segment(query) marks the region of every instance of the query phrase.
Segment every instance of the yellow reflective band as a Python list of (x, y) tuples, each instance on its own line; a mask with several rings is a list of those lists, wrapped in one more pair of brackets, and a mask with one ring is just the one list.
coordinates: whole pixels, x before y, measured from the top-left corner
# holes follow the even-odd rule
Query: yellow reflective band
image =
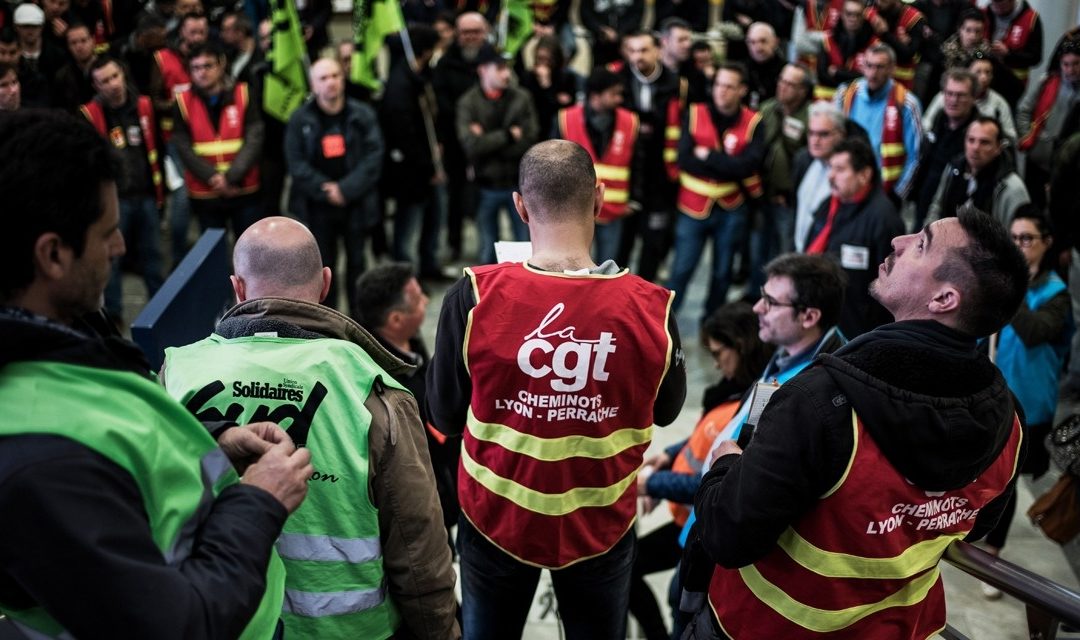
[(903, 168), (902, 166), (887, 166), (882, 168), (882, 178), (885, 180), (891, 180), (898, 179), (901, 174), (902, 174)]
[(603, 201), (607, 203), (622, 204), (628, 202), (629, 198), (629, 194), (627, 190), (621, 189), (606, 189), (604, 193), (604, 197)]
[(816, 100), (832, 100), (835, 96), (837, 89), (833, 87), (829, 87), (820, 85), (815, 85), (813, 95)]
[(732, 182), (711, 183), (697, 178), (686, 172), (680, 172), (679, 176), (680, 184), (684, 187), (697, 194), (712, 198), (721, 198), (738, 191), (738, 185)]
[(610, 458), (629, 448), (650, 442), (652, 437), (652, 427), (620, 429), (603, 438), (583, 436), (567, 436), (555, 438), (544, 438), (520, 432), (504, 425), (478, 421), (470, 409), (467, 418), (467, 424), (471, 435), (478, 440), (496, 444), (510, 451), (529, 456), (535, 459), (548, 462), (559, 461), (575, 457), (602, 459)]
[(1026, 82), (1028, 80), (1030, 73), (1029, 69), (1023, 68), (1015, 68), (1011, 70), (1015, 77), (1021, 80)]
[(461, 451), (461, 462), (466, 473), (486, 489), (513, 502), (521, 507), (543, 515), (554, 516), (562, 516), (584, 507), (606, 507), (616, 502), (636, 479), (638, 468), (615, 484), (605, 487), (577, 487), (558, 494), (546, 494), (524, 486), (512, 480), (501, 477), (472, 459), (464, 447)]
[(835, 485), (822, 495), (821, 500), (831, 495), (841, 487), (849, 475), (859, 448), (859, 433), (858, 429), (857, 416), (853, 408), (851, 413), (852, 421), (853, 447), (846, 467), (842, 475)]
[(920, 542), (904, 550), (899, 556), (881, 558), (870, 558), (823, 550), (810, 543), (789, 527), (778, 539), (778, 545), (794, 560), (814, 573), (831, 578), (864, 578), (870, 576), (877, 579), (905, 579), (935, 566), (947, 547), (954, 541), (963, 539), (965, 533), (946, 535)]
[(148, 161), (151, 163), (156, 163), (158, 158), (157, 150), (149, 150), (148, 153)]
[(808, 606), (796, 600), (766, 579), (751, 565), (738, 570), (744, 582), (757, 598), (779, 614), (795, 624), (815, 632), (824, 633), (834, 632), (847, 627), (870, 615), (892, 607), (904, 607), (913, 605), (922, 601), (936, 582), (940, 573), (937, 567), (910, 582), (898, 591), (877, 602), (869, 603), (838, 610), (826, 610)]
[(904, 67), (898, 66), (894, 68), (893, 77), (897, 79), (909, 80), (914, 78), (915, 72), (914, 67)]
[(665, 138), (669, 140), (678, 140), (681, 135), (680, 127), (672, 126), (667, 126), (665, 129)]
[(220, 173), (225, 173), (231, 168), (231, 164), (227, 162), (223, 162), (221, 163), (216, 163), (215, 166), (216, 171)]
[(894, 157), (904, 155), (905, 151), (904, 143), (882, 143), (880, 147), (881, 153), (883, 157)]
[(677, 159), (677, 149), (669, 148), (665, 148), (663, 151), (663, 160), (666, 162), (675, 162)]
[(155, 186), (161, 184), (162, 182), (162, 177), (160, 173), (155, 171), (152, 176), (152, 181)]
[(194, 152), (198, 155), (202, 156), (213, 155), (220, 155), (237, 153), (243, 145), (243, 139), (234, 139), (230, 140), (222, 140), (194, 143), (192, 147)]
[(602, 180), (628, 181), (630, 174), (629, 168), (597, 163), (594, 166), (597, 177)]

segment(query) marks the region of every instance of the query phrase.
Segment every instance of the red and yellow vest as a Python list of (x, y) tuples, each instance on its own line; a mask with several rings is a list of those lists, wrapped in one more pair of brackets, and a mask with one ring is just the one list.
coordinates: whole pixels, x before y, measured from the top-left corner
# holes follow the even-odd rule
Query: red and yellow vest
[(816, 506), (781, 534), (775, 547), (761, 560), (740, 569), (715, 568), (709, 590), (709, 601), (720, 625), (730, 638), (819, 638), (850, 639), (875, 638), (929, 638), (945, 626), (945, 602), (938, 562), (951, 542), (963, 539), (973, 526), (979, 510), (1003, 492), (1016, 471), (1022, 434), (1019, 421), (1014, 417), (1010, 436), (994, 462), (977, 478), (962, 488), (941, 492), (924, 491), (906, 480), (891, 464), (852, 411), (854, 445), (846, 471), (837, 484), (820, 498)]
[(558, 0), (530, 0), (530, 5), (532, 9), (534, 20), (545, 24), (551, 21), (558, 8)]
[[(156, 144), (156, 128), (154, 124), (154, 115), (153, 104), (149, 97), (140, 95), (137, 99), (137, 110), (142, 137), (148, 163), (151, 170), (151, 176), (157, 205), (162, 207), (164, 200), (164, 192), (161, 165)], [(93, 125), (101, 137), (108, 137), (106, 120), (104, 112), (98, 100), (93, 100), (80, 107), (80, 111)]]
[(577, 105), (559, 111), (557, 123), (560, 137), (578, 144), (586, 149), (593, 161), (597, 177), (605, 186), (603, 205), (597, 223), (607, 223), (626, 215), (628, 210), (631, 165), (639, 127), (638, 116), (629, 110), (620, 107), (616, 109), (613, 135), (607, 147), (600, 155), (594, 148), (586, 127), (584, 105)]
[(844, 0), (829, 0), (823, 13), (818, 11), (816, 0), (806, 0), (804, 3), (805, 26), (807, 31), (830, 31), (839, 21)]
[[(167, 47), (157, 50), (153, 55), (161, 75), (165, 92), (165, 96), (171, 100), (175, 100), (178, 94), (190, 88), (191, 81), (183, 58), (173, 49)], [(163, 141), (168, 143), (174, 125), (171, 116), (163, 116), (160, 120)]]
[[(701, 418), (691, 435), (671, 465), (671, 471), (688, 475), (701, 475), (703, 465), (706, 457), (716, 437), (728, 424), (735, 415), (741, 404), (738, 400), (721, 403)], [(669, 506), (675, 523), (681, 527), (686, 523), (692, 506), (670, 501)]]
[(615, 275), (572, 275), (539, 271), (517, 262), (466, 269), (477, 304), (469, 313), (463, 354), (473, 387), (459, 466), (459, 498), (464, 516), (491, 542), (523, 563), (555, 570), (607, 552), (627, 533), (636, 518), (636, 478), (652, 436), (653, 404), (672, 356), (673, 342), (667, 328), (673, 294), (624, 271)]
[[(871, 37), (864, 47), (858, 51), (850, 58), (845, 60), (831, 33), (826, 33), (822, 42), (822, 46), (829, 59), (830, 66), (853, 71), (860, 71), (867, 51), (881, 41), (875, 36)], [(817, 84), (814, 89), (814, 100), (832, 101), (838, 88)]]
[(681, 124), (683, 111), (687, 103), (689, 88), (688, 79), (680, 77), (679, 82), (679, 93), (677, 98), (673, 97), (669, 100), (666, 111), (666, 120), (664, 132), (663, 161), (670, 182), (677, 182), (679, 173), (677, 161), (679, 139), (681, 135)]
[[(893, 72), (892, 78), (909, 90), (913, 88), (916, 67), (921, 59), (921, 55), (917, 53), (906, 63), (897, 62)], [(902, 10), (901, 16), (893, 30), (893, 36), (897, 35), (895, 30), (901, 27), (910, 32), (917, 23), (923, 18), (923, 14), (915, 8), (905, 4)], [(865, 14), (868, 21), (878, 14), (876, 8), (871, 7), (866, 10)]]
[[(679, 173), (680, 186), (677, 203), (680, 211), (696, 219), (704, 219), (709, 216), (714, 204), (719, 204), (724, 210), (732, 210), (743, 204), (745, 200), (743, 189), (754, 199), (762, 197), (763, 191), (759, 174), (755, 173), (739, 182), (731, 180), (722, 180), (692, 175), (684, 170)], [(723, 132), (721, 148), (721, 136), (714, 126), (708, 105), (702, 103), (690, 104), (688, 116), (689, 132), (696, 146), (700, 145), (715, 150), (723, 149), (724, 154), (735, 156), (742, 152), (749, 143), (761, 118), (758, 113), (743, 106), (736, 124)]]
[(91, 29), (95, 44), (95, 53), (100, 54), (107, 52), (110, 48), (110, 44), (109, 40), (115, 32), (115, 27), (113, 17), (113, 7), (112, 0), (100, 0), (102, 12), (102, 16)]
[[(896, 183), (902, 175), (907, 156), (904, 140), (902, 109), (907, 96), (907, 89), (899, 83), (894, 81), (888, 97), (884, 116), (880, 148), (882, 188), (888, 193), (894, 193)], [(849, 117), (854, 99), (858, 89), (863, 83), (853, 82), (848, 85), (842, 98), (842, 112)]]
[(1053, 72), (1044, 79), (1039, 90), (1039, 95), (1032, 113), (1030, 129), (1019, 141), (1018, 146), (1021, 151), (1027, 151), (1035, 146), (1055, 103), (1061, 84), (1061, 75)]
[[(1038, 19), (1038, 13), (1028, 4), (1015, 19), (1011, 21), (1004, 43), (1010, 51), (1016, 51), (1022, 49), (1026, 44)], [(1026, 68), (1006, 67), (1026, 86), (1030, 76), (1030, 69)], [(985, 28), (989, 39), (993, 34), (990, 16), (989, 7), (983, 9), (984, 15)]]
[[(218, 172), (225, 173), (244, 144), (245, 118), (249, 98), (246, 83), (238, 82), (234, 88), (231, 102), (227, 102), (222, 108), (216, 128), (210, 121), (209, 113), (202, 99), (197, 97), (190, 88), (177, 96), (181, 115), (190, 130), (192, 145), (195, 154), (215, 167)], [(190, 197), (206, 199), (219, 197), (208, 184), (200, 180), (185, 168), (185, 180)], [(254, 193), (259, 188), (259, 174), (258, 165), (254, 164), (244, 177), (238, 188), (240, 194)]]

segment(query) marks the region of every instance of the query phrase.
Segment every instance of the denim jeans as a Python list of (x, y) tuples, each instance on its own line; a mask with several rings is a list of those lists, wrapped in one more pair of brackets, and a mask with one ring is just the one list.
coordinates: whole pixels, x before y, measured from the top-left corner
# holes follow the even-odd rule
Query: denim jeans
[(491, 264), (496, 262), (494, 242), (499, 239), (499, 209), (505, 207), (511, 220), (514, 239), (518, 241), (528, 241), (528, 227), (519, 217), (514, 206), (512, 197), (513, 189), (502, 190), (481, 188), (479, 192), (479, 197), (476, 214), (479, 250), (478, 264)]
[(760, 212), (761, 224), (756, 226), (751, 232), (750, 267), (750, 286), (747, 292), (756, 299), (759, 288), (765, 284), (764, 265), (780, 254), (794, 251), (794, 210), (782, 204), (769, 203), (763, 205)]
[(622, 237), (623, 225), (623, 219), (619, 219), (603, 224), (596, 224), (593, 245), (593, 258), (598, 265), (606, 260), (617, 260), (617, 255)]
[[(392, 252), (394, 260), (412, 263), (420, 275), (429, 275), (440, 271), (436, 255), (439, 235), (441, 228), (439, 202), (433, 189), (426, 200), (411, 202), (399, 202), (394, 216), (393, 231), (393, 247)], [(414, 257), (410, 247), (417, 247), (418, 255)], [(415, 239), (419, 231), (419, 244)]]
[(693, 276), (707, 240), (711, 238), (713, 242), (712, 268), (709, 290), (704, 312), (705, 317), (725, 302), (731, 279), (733, 258), (746, 228), (749, 207), (744, 204), (728, 212), (719, 206), (714, 206), (709, 216), (701, 220), (683, 214), (679, 215), (675, 225), (675, 253), (671, 273), (667, 287), (676, 293), (673, 308), (678, 311), (689, 283)]
[[(162, 268), (163, 264), (160, 242), (158, 209), (154, 199), (150, 197), (123, 198), (119, 201), (120, 229), (129, 253), (138, 254), (142, 267), (142, 273), (148, 299), (154, 295), (163, 284)], [(105, 308), (117, 318), (121, 318), (122, 306), (122, 282), (121, 257), (113, 261), (112, 273), (105, 289)]]
[[(459, 519), (458, 544), (461, 561), (462, 611), (464, 640), (507, 640), (521, 637), (541, 572), (540, 568), (519, 562), (492, 544), (463, 516)], [(551, 572), (560, 617), (565, 627), (567, 640), (625, 640), (631, 573), (636, 547), (636, 538), (632, 528), (608, 553)], [(531, 532), (521, 530), (520, 535), (536, 535)]]
[[(186, 184), (175, 191), (170, 192), (169, 229), (172, 262), (174, 269), (188, 252), (188, 234), (190, 225), (191, 209), (190, 200)], [(184, 166), (174, 145), (170, 143), (165, 146), (167, 154), (179, 172), (183, 173)]]

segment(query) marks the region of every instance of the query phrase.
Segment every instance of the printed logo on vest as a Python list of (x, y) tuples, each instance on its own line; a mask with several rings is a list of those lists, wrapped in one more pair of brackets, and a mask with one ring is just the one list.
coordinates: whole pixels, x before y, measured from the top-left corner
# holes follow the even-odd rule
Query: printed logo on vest
[[(549, 382), (553, 390), (561, 392), (576, 392), (584, 388), (589, 380), (606, 381), (609, 376), (606, 367), (608, 356), (616, 352), (615, 339), (611, 332), (602, 331), (597, 339), (578, 338), (575, 334), (576, 327), (569, 325), (555, 331), (548, 328), (565, 311), (565, 305), (559, 302), (547, 313), (535, 330), (526, 335), (517, 355), (518, 366), (526, 375), (538, 379), (554, 374), (555, 378)], [(534, 358), (536, 352), (541, 352), (541, 357)], [(542, 363), (537, 366), (534, 362)]]
[[(286, 428), (299, 447), (306, 443), (306, 435), (319, 408), (328, 393), (327, 387), (316, 381), (304, 403), (304, 388), (294, 381), (287, 379), (280, 383), (274, 384), (256, 381), (233, 381), (231, 397), (254, 399), (261, 399), (284, 402), (253, 405), (250, 401), (244, 404), (233, 402), (223, 410), (219, 408), (224, 405), (228, 396), (219, 397), (227, 388), (225, 382), (219, 380), (211, 381), (200, 389), (185, 403), (185, 407), (201, 421), (227, 421), (239, 424), (266, 421), (276, 422)], [(290, 419), (292, 424), (282, 424)]]

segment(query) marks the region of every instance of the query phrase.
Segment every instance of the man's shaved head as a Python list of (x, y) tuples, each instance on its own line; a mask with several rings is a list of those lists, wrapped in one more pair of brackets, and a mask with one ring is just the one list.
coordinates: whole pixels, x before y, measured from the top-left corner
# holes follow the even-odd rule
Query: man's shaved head
[(237, 240), (233, 256), (233, 283), (239, 300), (263, 297), (279, 297), (319, 303), (324, 295), (324, 269), (320, 252), (314, 237), (304, 224), (290, 218), (277, 216), (262, 219), (250, 226)]
[(593, 163), (587, 151), (576, 143), (564, 140), (549, 140), (535, 145), (529, 149), (523, 157), (520, 164), (519, 192), (532, 215), (539, 220), (555, 222), (581, 218), (587, 220), (592, 219), (596, 192), (596, 175)]

